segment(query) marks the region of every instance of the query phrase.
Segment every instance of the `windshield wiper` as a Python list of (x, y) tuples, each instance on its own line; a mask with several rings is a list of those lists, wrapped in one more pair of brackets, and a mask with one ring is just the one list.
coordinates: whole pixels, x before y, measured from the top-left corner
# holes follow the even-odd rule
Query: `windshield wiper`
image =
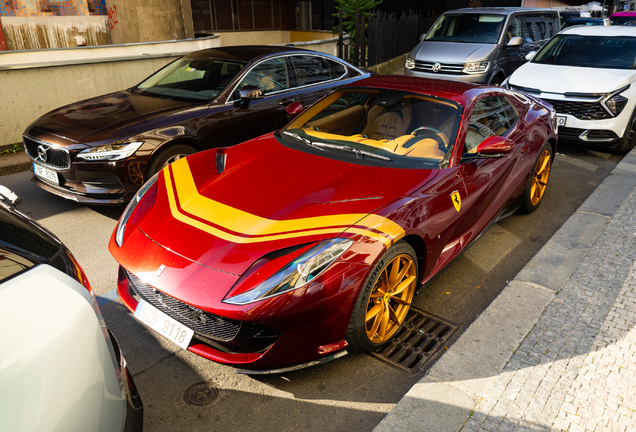
[(287, 131), (283, 131), (282, 133), (295, 139), (302, 142), (307, 145), (314, 147), (322, 151), (324, 151), (325, 150), (315, 145), (312, 141), (297, 134), (292, 132)]
[(389, 162), (393, 161), (390, 158), (370, 152), (353, 147), (344, 145), (331, 144), (325, 143), (313, 142), (311, 145), (318, 148), (329, 148), (339, 150), (356, 154), (356, 158), (362, 158), (362, 156), (365, 156)]
[(388, 162), (393, 162), (390, 158), (383, 156), (370, 152), (353, 147), (349, 146), (325, 143), (318, 142), (314, 142), (295, 133), (287, 131), (283, 131), (282, 133), (306, 144), (322, 151), (325, 149), (334, 149), (352, 153), (356, 154), (356, 157), (361, 158), (361, 156), (365, 156), (381, 160)]

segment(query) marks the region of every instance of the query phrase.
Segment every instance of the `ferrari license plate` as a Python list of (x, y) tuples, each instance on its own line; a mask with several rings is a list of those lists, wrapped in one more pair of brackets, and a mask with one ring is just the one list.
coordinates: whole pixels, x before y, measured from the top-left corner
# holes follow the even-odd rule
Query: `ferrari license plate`
[(141, 299), (134, 312), (134, 316), (154, 330), (184, 349), (187, 349), (195, 331), (180, 323), (158, 309)]
[(54, 171), (43, 167), (34, 163), (33, 164), (33, 171), (36, 176), (44, 179), (55, 184), (59, 184), (57, 173)]
[(556, 116), (557, 120), (557, 126), (565, 126), (566, 124), (566, 116), (562, 115), (558, 115)]

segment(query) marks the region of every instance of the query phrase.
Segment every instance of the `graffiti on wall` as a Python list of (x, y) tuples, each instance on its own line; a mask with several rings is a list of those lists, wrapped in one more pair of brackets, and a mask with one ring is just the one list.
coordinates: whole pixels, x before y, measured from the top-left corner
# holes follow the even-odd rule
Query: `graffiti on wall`
[(106, 11), (105, 0), (0, 0), (0, 16), (29, 17), (54, 16), (71, 16), (94, 15), (106, 15)]
[(110, 27), (111, 30), (113, 30), (115, 26), (118, 22), (118, 16), (117, 9), (115, 5), (111, 6), (113, 7), (108, 8), (108, 15)]

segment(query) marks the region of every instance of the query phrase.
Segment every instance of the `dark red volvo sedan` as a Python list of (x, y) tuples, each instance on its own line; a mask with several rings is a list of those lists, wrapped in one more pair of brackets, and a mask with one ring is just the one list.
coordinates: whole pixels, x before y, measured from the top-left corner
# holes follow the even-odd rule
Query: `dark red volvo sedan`
[(140, 320), (184, 349), (250, 373), (284, 371), (328, 361), (346, 354), (349, 350), (372, 351), (387, 345), (402, 326), (415, 294), (449, 263), (472, 244), (492, 224), (518, 209), (527, 213), (537, 208), (545, 195), (556, 145), (556, 114), (550, 105), (513, 91), (497, 87), (396, 76), (370, 78), (339, 89), (310, 107), (279, 132), (268, 134), (233, 147), (205, 151), (174, 162), (152, 177), (131, 201), (110, 240), (109, 251), (119, 263), (118, 291), (123, 302)]
[(280, 128), (290, 121), (284, 107), (297, 101), (307, 106), (337, 87), (370, 75), (330, 55), (295, 48), (263, 46), (242, 46), (203, 50), (184, 56), (160, 70), (135, 87), (122, 91), (71, 104), (48, 113), (27, 127), (23, 136), (24, 146), (33, 163), (33, 181), (43, 189), (65, 198), (88, 204), (122, 204), (127, 202), (147, 179), (171, 162), (200, 150), (235, 144)]

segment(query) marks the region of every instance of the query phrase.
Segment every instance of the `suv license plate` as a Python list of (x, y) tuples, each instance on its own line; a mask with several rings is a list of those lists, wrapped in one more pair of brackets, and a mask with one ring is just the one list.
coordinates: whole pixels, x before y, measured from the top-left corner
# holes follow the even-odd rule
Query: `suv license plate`
[(35, 175), (59, 186), (58, 176), (56, 172), (43, 167), (34, 163), (33, 164), (33, 171)]
[(134, 312), (134, 316), (154, 330), (184, 349), (187, 349), (193, 336), (194, 331), (173, 319), (158, 309), (141, 299)]
[(557, 120), (557, 126), (565, 126), (566, 124), (566, 120), (567, 120), (566, 116), (560, 115), (558, 115), (556, 116)]

